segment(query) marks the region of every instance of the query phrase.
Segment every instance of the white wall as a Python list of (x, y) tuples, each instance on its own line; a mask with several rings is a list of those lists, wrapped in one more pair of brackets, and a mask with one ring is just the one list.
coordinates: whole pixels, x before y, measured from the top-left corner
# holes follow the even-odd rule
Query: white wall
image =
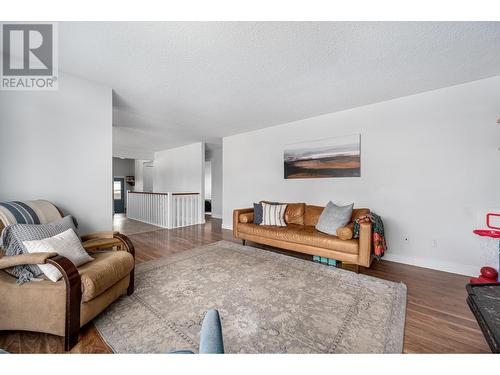
[(125, 159), (117, 158), (113, 157), (113, 176), (119, 177), (134, 176), (135, 176), (135, 161), (132, 159)]
[(205, 191), (205, 199), (211, 199), (212, 184), (211, 175), (211, 161), (205, 161), (205, 179), (204, 183)]
[(153, 192), (154, 190), (154, 162), (152, 161), (145, 161), (143, 164), (143, 191), (146, 192)]
[[(385, 259), (463, 274), (476, 275), (483, 263), (480, 241), (471, 231), (477, 227), (476, 216), (483, 208), (500, 207), (500, 173), (500, 126), (495, 123), (500, 114), (500, 75), (492, 78), (294, 122), (261, 130), (224, 138), (224, 205), (223, 226), (230, 229), (232, 225), (232, 209), (251, 206), (252, 202), (262, 199), (325, 205), (329, 199), (341, 204), (355, 203), (356, 207), (368, 207), (383, 217), (386, 228), (389, 249)], [(283, 179), (283, 149), (287, 143), (361, 133), (361, 178), (347, 178), (288, 180)], [(404, 242), (404, 236), (409, 236), (409, 243)]]
[(81, 233), (92, 231), (112, 229), (112, 96), (111, 89), (62, 73), (59, 78), (59, 91), (0, 91), (0, 157), (2, 164), (0, 171), (0, 201), (13, 200), (46, 199), (55, 204), (66, 213), (74, 215), (79, 220)]
[[(199, 142), (185, 146), (158, 152), (155, 152), (154, 167), (154, 174), (153, 187), (155, 192), (194, 192), (199, 193), (202, 199), (204, 196), (204, 171), (205, 151), (204, 143)], [(201, 217), (201, 221), (204, 222), (204, 213), (202, 208)]]
[(222, 218), (223, 196), (223, 156), (222, 147), (212, 150), (211, 155), (211, 179), (212, 217), (218, 218)]
[[(116, 137), (114, 135), (113, 150), (113, 157), (133, 159), (146, 160), (152, 160), (154, 157), (154, 152), (135, 148), (118, 144), (114, 141)], [(113, 127), (113, 135), (119, 134), (121, 128)]]
[[(113, 162), (112, 166), (113, 170), (113, 177), (120, 177), (135, 176), (135, 160), (131, 159), (125, 159), (113, 157)], [(125, 198), (124, 203), (125, 209), (127, 206), (127, 199), (126, 197), (127, 191), (134, 191), (135, 185), (133, 186), (125, 181)]]
[(144, 160), (135, 160), (134, 167), (135, 165), (135, 191), (139, 191), (140, 192), (144, 191), (143, 182), (143, 166)]

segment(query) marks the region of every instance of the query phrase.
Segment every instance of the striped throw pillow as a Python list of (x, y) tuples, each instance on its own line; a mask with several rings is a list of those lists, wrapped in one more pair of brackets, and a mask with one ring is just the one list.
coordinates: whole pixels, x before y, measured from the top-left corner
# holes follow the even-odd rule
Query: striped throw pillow
[(286, 226), (286, 223), (284, 217), (287, 206), (287, 204), (270, 204), (262, 202), (263, 213), (262, 222), (260, 225), (277, 226)]

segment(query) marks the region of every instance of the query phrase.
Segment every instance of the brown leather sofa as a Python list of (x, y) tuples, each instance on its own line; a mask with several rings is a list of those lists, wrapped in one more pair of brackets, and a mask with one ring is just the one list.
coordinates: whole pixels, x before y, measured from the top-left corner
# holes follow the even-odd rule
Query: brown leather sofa
[[(135, 253), (133, 244), (126, 236), (116, 232), (99, 232), (81, 236), (82, 244), (85, 249), (95, 260), (78, 267), (66, 258), (55, 253), (36, 253), (11, 256), (2, 256), (4, 251), (0, 250), (0, 330), (19, 330), (41, 332), (63, 336), (65, 350), (69, 350), (77, 343), (80, 328), (95, 317), (114, 301), (123, 294), (131, 295), (134, 290)], [(52, 264), (62, 273), (63, 278), (56, 283), (47, 279), (40, 281), (33, 281), (18, 285), (15, 277), (8, 272), (9, 268), (23, 264)], [(46, 217), (63, 217), (62, 213), (53, 205), (46, 201), (46, 210), (52, 210)], [(4, 225), (0, 219), (0, 232)]]
[(275, 247), (342, 261), (356, 265), (356, 271), (360, 270), (358, 266), (370, 267), (373, 258), (372, 249), (372, 223), (360, 223), (359, 238), (353, 239), (354, 219), (367, 214), (371, 210), (364, 208), (354, 209), (350, 223), (345, 227), (337, 229), (337, 236), (329, 235), (318, 231), (314, 228), (324, 208), (320, 206), (308, 205), (304, 203), (293, 203), (288, 205), (285, 214), (286, 227), (271, 226), (265, 226), (253, 224), (253, 208), (237, 209), (233, 211), (233, 233), (234, 237), (242, 240), (244, 245), (246, 240)]

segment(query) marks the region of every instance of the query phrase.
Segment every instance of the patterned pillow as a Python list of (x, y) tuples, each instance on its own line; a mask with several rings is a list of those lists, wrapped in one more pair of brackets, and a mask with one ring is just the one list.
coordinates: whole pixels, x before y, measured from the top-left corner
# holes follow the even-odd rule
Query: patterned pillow
[(262, 202), (263, 214), (262, 219), (262, 223), (259, 225), (278, 226), (286, 226), (286, 223), (284, 217), (287, 206), (287, 204), (270, 204)]
[(258, 203), (253, 203), (254, 209), (254, 219), (253, 223), (259, 225), (262, 223), (263, 212), (262, 203), (265, 203), (274, 205), (278, 205), (280, 203), (278, 202), (272, 202), (262, 201)]
[(332, 235), (336, 235), (336, 230), (341, 227), (343, 227), (351, 221), (352, 214), (353, 208), (353, 204), (346, 206), (338, 206), (330, 201), (324, 209), (321, 214), (316, 225), (316, 229), (321, 232)]
[[(39, 240), (51, 237), (66, 231), (72, 228), (76, 233), (76, 227), (72, 216), (67, 216), (52, 223), (39, 225), (33, 224), (15, 224), (7, 226), (3, 231), (1, 237), (1, 243), (5, 251), (5, 256), (10, 256), (29, 253), (23, 244), (23, 241)], [(37, 265), (21, 265), (14, 267), (10, 272), (17, 277), (17, 283), (21, 284), (43, 274)]]

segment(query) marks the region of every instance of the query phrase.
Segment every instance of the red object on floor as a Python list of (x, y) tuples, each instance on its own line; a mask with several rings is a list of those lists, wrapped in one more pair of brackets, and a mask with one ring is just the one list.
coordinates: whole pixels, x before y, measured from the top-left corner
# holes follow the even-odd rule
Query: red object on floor
[(479, 277), (475, 278), (471, 278), (470, 281), (471, 284), (492, 283), (499, 283), (498, 280), (498, 273), (494, 268), (486, 266), (481, 268)]
[(492, 279), (497, 279), (498, 275), (498, 273), (494, 268), (487, 266), (486, 267), (482, 267), (480, 271), (481, 276), (484, 276), (485, 278)]

